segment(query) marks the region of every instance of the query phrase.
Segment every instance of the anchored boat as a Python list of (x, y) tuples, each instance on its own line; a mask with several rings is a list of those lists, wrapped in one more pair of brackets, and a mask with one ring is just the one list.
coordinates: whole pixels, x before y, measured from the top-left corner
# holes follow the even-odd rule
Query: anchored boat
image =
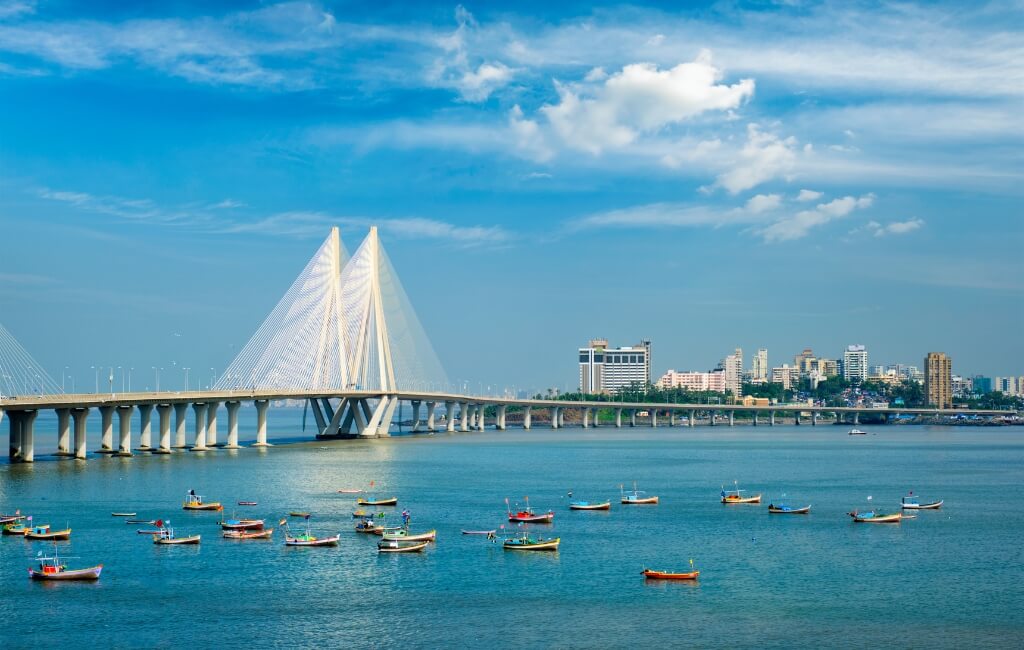
[(512, 538), (505, 539), (503, 543), (503, 549), (508, 550), (531, 551), (557, 551), (560, 543), (560, 538), (546, 539), (542, 537), (531, 537), (527, 531), (523, 529), (522, 533)]
[(795, 507), (783, 504), (776, 505), (772, 503), (768, 507), (769, 514), (809, 514), (811, 506), (809, 505), (802, 507)]
[(284, 528), (285, 542), (286, 546), (316, 547), (337, 546), (340, 540), (340, 534), (332, 537), (319, 538), (313, 535), (310, 530), (309, 521), (310, 515), (306, 515), (306, 532), (293, 536), (288, 527), (287, 519), (283, 519), (278, 523)]
[(358, 506), (396, 506), (398, 501), (397, 497), (389, 497), (391, 498), (379, 499), (372, 499), (358, 498), (356, 502)]
[(220, 524), (223, 530), (259, 530), (263, 529), (265, 523), (263, 519), (231, 519), (227, 520), (222, 520)]
[(848, 433), (848, 435), (867, 435), (867, 432), (859, 429), (857, 428), (852, 428)]
[(51, 530), (49, 525), (36, 526), (26, 531), (24, 535), (27, 540), (39, 541), (69, 540), (72, 532), (70, 528), (56, 531)]
[(228, 530), (223, 533), (223, 537), (227, 539), (239, 540), (270, 539), (272, 536), (274, 531), (273, 527), (268, 529), (250, 530)]
[(555, 514), (552, 510), (545, 513), (537, 513), (530, 507), (528, 497), (525, 497), (526, 507), (514, 513), (511, 511), (508, 498), (505, 499), (508, 513), (508, 520), (512, 522), (533, 523), (552, 523)]
[(403, 528), (396, 530), (382, 533), (383, 540), (388, 541), (404, 541), (415, 542), (424, 541), (431, 542), (436, 541), (436, 530), (431, 530), (424, 533), (414, 534), (410, 533), (407, 528)]
[(911, 491), (908, 496), (902, 497), (901, 502), (901, 509), (925, 510), (940, 509), (944, 502), (945, 501), (941, 500), (931, 502), (921, 503), (919, 502), (918, 498), (913, 496), (913, 492)]
[(899, 523), (903, 517), (902, 512), (892, 513), (884, 513), (873, 511), (860, 512), (856, 511), (848, 513), (853, 519), (854, 523)]
[(103, 568), (103, 564), (81, 569), (68, 569), (57, 553), (56, 544), (52, 557), (38, 557), (40, 566), (38, 570), (31, 568), (27, 569), (31, 580), (48, 581), (93, 581), (99, 579)]
[(657, 580), (696, 580), (699, 576), (700, 572), (695, 570), (688, 572), (671, 572), (651, 570), (645, 568), (642, 573), (646, 579)]
[(378, 553), (421, 553), (428, 545), (429, 541), (408, 541), (385, 539), (378, 542)]
[(181, 537), (177, 536), (173, 528), (166, 526), (161, 526), (158, 533), (153, 538), (154, 543), (160, 545), (192, 545), (199, 544), (201, 540), (201, 536), (197, 534), (195, 535)]
[(610, 510), (610, 501), (598, 503), (593, 503), (586, 501), (576, 501), (570, 502), (569, 506), (570, 510)]
[(195, 494), (194, 490), (190, 490), (182, 504), (183, 510), (202, 511), (219, 511), (223, 510), (222, 504), (218, 502), (204, 502), (204, 497)]
[(726, 504), (756, 504), (761, 503), (762, 495), (759, 493), (755, 495), (747, 496), (742, 495), (745, 491), (738, 488), (738, 484), (734, 480), (734, 489), (726, 491), (723, 486), (720, 494), (721, 498), (721, 503)]
[(637, 482), (633, 481), (633, 492), (624, 492), (624, 486), (620, 484), (620, 500), (621, 504), (630, 505), (654, 505), (659, 503), (659, 496), (644, 496), (646, 493), (637, 489)]

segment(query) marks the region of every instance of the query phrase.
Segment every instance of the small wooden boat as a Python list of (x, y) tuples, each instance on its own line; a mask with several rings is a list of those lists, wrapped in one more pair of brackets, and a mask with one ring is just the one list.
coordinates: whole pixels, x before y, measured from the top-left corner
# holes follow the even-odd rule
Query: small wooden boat
[(32, 528), (22, 523), (12, 523), (4, 525), (2, 532), (3, 535), (16, 536), (23, 536)]
[(155, 524), (157, 522), (154, 520), (130, 519), (125, 521), (126, 525), (136, 525), (140, 524), (145, 525)]
[(505, 499), (506, 502), (508, 519), (510, 522), (533, 523), (552, 523), (555, 514), (552, 510), (545, 513), (537, 513), (530, 507), (528, 497), (525, 497), (526, 507), (514, 513), (511, 511), (508, 498)]
[(26, 516), (20, 514), (20, 510), (18, 510), (12, 515), (4, 514), (0, 514), (0, 525), (8, 524), (17, 522), (26, 519)]
[(55, 547), (53, 557), (38, 557), (40, 565), (38, 570), (31, 568), (27, 569), (31, 580), (48, 581), (93, 581), (99, 579), (103, 568), (103, 564), (81, 569), (67, 569), (63, 562), (58, 556)]
[(338, 492), (336, 493), (350, 494), (356, 494), (361, 493), (364, 491), (361, 489), (340, 489), (336, 491)]
[(69, 540), (72, 532), (70, 528), (55, 531), (51, 530), (49, 525), (44, 526), (37, 526), (26, 531), (24, 536), (27, 540), (40, 541)]
[(392, 533), (397, 531), (402, 530), (402, 526), (390, 526), (378, 525), (373, 532), (378, 536), (382, 536), (387, 533)]
[(532, 537), (525, 531), (517, 537), (505, 539), (503, 543), (503, 549), (508, 550), (531, 551), (557, 551), (560, 543), (560, 538), (546, 539), (542, 537)]
[(462, 535), (476, 535), (491, 536), (495, 535), (497, 531), (495, 528), (491, 530), (461, 530)]
[(599, 503), (592, 503), (585, 501), (574, 501), (569, 504), (570, 510), (610, 510), (610, 501)]
[(263, 529), (265, 523), (263, 519), (231, 519), (221, 521), (220, 524), (223, 530), (258, 530)]
[(191, 490), (186, 496), (186, 498), (182, 505), (183, 510), (202, 511), (219, 511), (223, 510), (222, 504), (218, 502), (204, 502), (202, 496), (197, 495)]
[(257, 506), (259, 502), (253, 501), (239, 501), (238, 500), (237, 505), (242, 506)]
[(200, 534), (182, 537), (177, 536), (173, 528), (162, 524), (159, 530), (153, 540), (155, 544), (164, 545), (190, 545), (199, 544), (201, 540)]
[(867, 432), (859, 429), (857, 428), (852, 428), (848, 433), (848, 435), (867, 435)]
[(642, 573), (646, 579), (657, 580), (695, 580), (699, 577), (700, 571), (680, 572), (669, 572), (644, 569)]
[(761, 503), (762, 496), (760, 493), (755, 495), (747, 496), (742, 495), (745, 491), (738, 488), (736, 480), (734, 482), (734, 489), (727, 491), (723, 488), (720, 494), (721, 498), (721, 503), (726, 504), (757, 504)]
[(388, 540), (383, 540), (378, 543), (378, 553), (420, 553), (428, 546), (429, 542), (425, 541), (416, 542), (414, 541)]
[(398, 501), (397, 497), (390, 497), (392, 498), (378, 499), (371, 499), (359, 498), (356, 502), (358, 506), (396, 506)]
[(372, 516), (372, 514), (367, 512), (362, 509), (356, 509), (352, 514), (353, 518), (366, 518)]
[(268, 529), (254, 530), (227, 530), (222, 534), (224, 538), (238, 540), (269, 539), (272, 537), (274, 531), (273, 527)]
[(620, 500), (621, 504), (632, 505), (653, 505), (659, 503), (659, 496), (640, 496), (646, 493), (637, 489), (637, 484), (634, 480), (633, 490), (631, 494), (623, 491), (623, 487), (620, 483)]
[(140, 529), (135, 532), (141, 535), (159, 535), (161, 531), (158, 529)]
[(409, 533), (408, 529), (404, 528), (397, 531), (387, 532), (382, 534), (383, 540), (392, 541), (401, 541), (416, 542), (423, 541), (432, 542), (436, 541), (436, 530), (431, 530), (424, 533), (415, 534)]
[(383, 527), (378, 525), (370, 519), (365, 519), (355, 524), (355, 531), (360, 533), (375, 534), (381, 534), (377, 531)]
[(903, 517), (902, 512), (894, 513), (883, 513), (872, 511), (860, 512), (856, 511), (848, 513), (853, 519), (854, 523), (899, 523)]
[(907, 496), (901, 498), (901, 509), (922, 510), (927, 510), (940, 509), (944, 502), (943, 500), (924, 503), (920, 503), (917, 497), (914, 497), (912, 492)]
[(117, 517), (134, 517), (138, 513), (132, 512), (113, 512), (110, 516)]
[(773, 504), (769, 504), (768, 509), (769, 514), (809, 514), (811, 506), (809, 505), (802, 507), (793, 507), (788, 505), (782, 504), (777, 505)]
[(297, 511), (293, 511), (289, 512), (289, 517), (303, 518), (307, 518), (311, 516), (311, 513), (307, 512)]
[(296, 537), (291, 536), (286, 530), (285, 537), (285, 546), (308, 546), (312, 547), (329, 546), (337, 546), (340, 540), (340, 535), (324, 538), (320, 538), (307, 534), (301, 534)]

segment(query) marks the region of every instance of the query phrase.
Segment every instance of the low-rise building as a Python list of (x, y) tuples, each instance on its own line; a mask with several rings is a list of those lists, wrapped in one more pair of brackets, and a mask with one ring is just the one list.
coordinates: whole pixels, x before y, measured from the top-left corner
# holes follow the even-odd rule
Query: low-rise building
[(719, 369), (711, 372), (689, 371), (680, 372), (673, 370), (668, 370), (658, 381), (658, 387), (665, 389), (673, 389), (678, 388), (694, 392), (726, 392), (726, 380), (724, 370)]

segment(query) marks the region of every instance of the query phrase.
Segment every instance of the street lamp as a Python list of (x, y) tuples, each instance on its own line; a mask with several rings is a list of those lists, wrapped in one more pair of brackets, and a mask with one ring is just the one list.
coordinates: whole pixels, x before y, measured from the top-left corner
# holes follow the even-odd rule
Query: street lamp
[(119, 366), (118, 365), (117, 370), (121, 372), (120, 373), (122, 376), (122, 393), (124, 393), (126, 388), (125, 375), (123, 367)]
[(155, 388), (156, 392), (160, 392), (160, 372), (164, 369), (153, 366), (154, 367), (150, 367), (154, 370), (155, 378)]
[(97, 366), (91, 366), (90, 369), (94, 369), (95, 373), (95, 382), (94, 393), (98, 394), (98, 377), (99, 367)]
[(210, 369), (211, 373), (211, 377), (210, 384), (211, 388), (216, 382), (216, 371), (215, 369), (211, 367)]
[(111, 366), (109, 369), (108, 379), (110, 392), (112, 396), (113, 394), (114, 368)]
[(184, 367), (183, 370), (185, 374), (185, 391), (187, 392), (189, 389), (189, 372), (192, 368)]
[(129, 368), (128, 369), (128, 391), (130, 394), (131, 390), (131, 382), (132, 372), (135, 368), (131, 367)]

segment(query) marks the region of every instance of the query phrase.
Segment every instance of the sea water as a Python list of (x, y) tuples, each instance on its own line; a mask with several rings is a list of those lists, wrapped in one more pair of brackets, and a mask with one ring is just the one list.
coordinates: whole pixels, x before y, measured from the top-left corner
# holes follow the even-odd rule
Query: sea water
[[(761, 647), (1020, 647), (1024, 639), (1024, 430), (1020, 428), (880, 426), (859, 437), (838, 426), (550, 429), (396, 437), (369, 441), (301, 442), (301, 410), (274, 409), (272, 423), (273, 448), (56, 460), (40, 451), (53, 427), (37, 419), (37, 463), (0, 466), (0, 511), (33, 514), (35, 522), (73, 528), (72, 542), (59, 545), (71, 568), (104, 564), (99, 583), (32, 583), (26, 573), (36, 554), (53, 546), (12, 537), (0, 538), (0, 619), (4, 624), (1, 647), (307, 647), (455, 647), (478, 646), (615, 648), (636, 646)], [(314, 535), (342, 534), (338, 548), (285, 548), (279, 532), (269, 542), (223, 540), (216, 513), (183, 512), (179, 506), (188, 489), (225, 504), (225, 515), (265, 518), (273, 526), (291, 510), (310, 511)], [(375, 495), (400, 498), (386, 521), (398, 524), (402, 508), (410, 511), (413, 532), (437, 529), (437, 542), (423, 554), (377, 555), (375, 536), (354, 533), (354, 496), (336, 490), (371, 487)], [(511, 534), (505, 503), (525, 505), (526, 497), (536, 510), (555, 510), (554, 524), (530, 526), (531, 534), (562, 537), (558, 553), (509, 552), (483, 537), (461, 535), (461, 529), (492, 529)], [(848, 510), (894, 510), (909, 489), (922, 500), (945, 499), (945, 506), (894, 525), (853, 524)], [(200, 546), (158, 547), (113, 511), (137, 511), (139, 518), (169, 520), (179, 534), (202, 534)], [(642, 568), (688, 571), (691, 558), (701, 573), (695, 584), (644, 581)], [(734, 485), (765, 496), (762, 505), (724, 506), (718, 494)], [(620, 506), (620, 486), (634, 483), (661, 502), (655, 506)], [(810, 516), (767, 515), (768, 501), (813, 506)], [(611, 512), (569, 511), (571, 498), (613, 502)], [(89, 449), (98, 447), (97, 427), (91, 427)], [(238, 500), (258, 500), (258, 507), (234, 506)]]

